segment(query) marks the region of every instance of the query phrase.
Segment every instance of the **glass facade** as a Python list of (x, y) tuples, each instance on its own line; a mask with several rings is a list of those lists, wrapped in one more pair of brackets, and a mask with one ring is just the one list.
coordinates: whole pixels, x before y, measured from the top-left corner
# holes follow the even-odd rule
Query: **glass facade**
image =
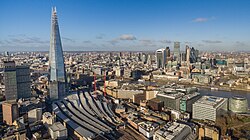
[(65, 95), (65, 85), (66, 81), (65, 68), (63, 54), (62, 45), (60, 35), (58, 22), (56, 8), (52, 8), (51, 27), (50, 45), (49, 62), (50, 80), (50, 82), (52, 86), (50, 86), (50, 97), (55, 97), (55, 99), (56, 99), (64, 95)]

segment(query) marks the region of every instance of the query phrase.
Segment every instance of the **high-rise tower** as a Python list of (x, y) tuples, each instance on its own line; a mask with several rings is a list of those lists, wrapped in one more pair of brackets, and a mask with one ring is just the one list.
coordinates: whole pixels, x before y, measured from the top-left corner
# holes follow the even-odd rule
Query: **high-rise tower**
[(57, 99), (64, 96), (66, 93), (66, 78), (64, 61), (63, 54), (62, 45), (60, 35), (58, 22), (56, 8), (54, 7), (52, 8), (51, 27), (50, 46), (49, 58), (49, 62), (50, 82), (50, 99), (53, 100)]
[(174, 60), (178, 62), (180, 61), (180, 42), (174, 42)]
[(157, 68), (165, 68), (166, 58), (166, 53), (165, 49), (161, 48), (163, 49), (160, 49), (156, 50), (156, 58)]

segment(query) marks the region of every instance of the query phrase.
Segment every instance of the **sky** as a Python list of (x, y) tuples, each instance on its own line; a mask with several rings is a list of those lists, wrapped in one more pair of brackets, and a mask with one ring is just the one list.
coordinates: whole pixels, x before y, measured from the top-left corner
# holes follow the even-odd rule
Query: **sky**
[(48, 51), (49, 47), (51, 20), (51, 12), (52, 6), (56, 6), (57, 11), (60, 31), (64, 51), (153, 51), (160, 48), (164, 48), (168, 46), (173, 50), (173, 42), (177, 41), (181, 42), (181, 48), (183, 51), (186, 44), (197, 49), (205, 51), (250, 51), (250, 0), (0, 0), (0, 51)]

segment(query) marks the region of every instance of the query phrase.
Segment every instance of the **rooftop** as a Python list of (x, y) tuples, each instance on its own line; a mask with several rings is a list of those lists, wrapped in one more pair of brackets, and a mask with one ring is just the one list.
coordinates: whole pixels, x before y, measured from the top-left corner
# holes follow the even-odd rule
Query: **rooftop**
[[(172, 139), (175, 137), (176, 137), (181, 134), (184, 130), (185, 129), (190, 129), (189, 133), (191, 131), (190, 127), (184, 124), (179, 123), (175, 122), (171, 123), (173, 122), (168, 122), (164, 127), (156, 131), (157, 134), (165, 138)], [(187, 134), (189, 134), (188, 132)]]
[(217, 105), (225, 100), (225, 98), (213, 96), (202, 96), (200, 99), (195, 102), (195, 104), (198, 103), (207, 105), (215, 107)]

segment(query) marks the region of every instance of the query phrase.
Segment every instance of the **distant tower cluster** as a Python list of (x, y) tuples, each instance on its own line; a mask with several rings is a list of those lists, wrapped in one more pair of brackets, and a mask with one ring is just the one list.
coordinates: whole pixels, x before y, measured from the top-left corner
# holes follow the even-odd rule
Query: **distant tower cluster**
[(55, 100), (66, 95), (66, 78), (64, 60), (62, 46), (60, 35), (58, 22), (56, 8), (52, 8), (51, 27), (50, 47), (49, 58), (49, 62), (50, 82), (50, 98), (51, 100)]
[(157, 68), (164, 68), (166, 63), (166, 53), (165, 49), (161, 48), (163, 49), (160, 49), (156, 50), (156, 56)]

